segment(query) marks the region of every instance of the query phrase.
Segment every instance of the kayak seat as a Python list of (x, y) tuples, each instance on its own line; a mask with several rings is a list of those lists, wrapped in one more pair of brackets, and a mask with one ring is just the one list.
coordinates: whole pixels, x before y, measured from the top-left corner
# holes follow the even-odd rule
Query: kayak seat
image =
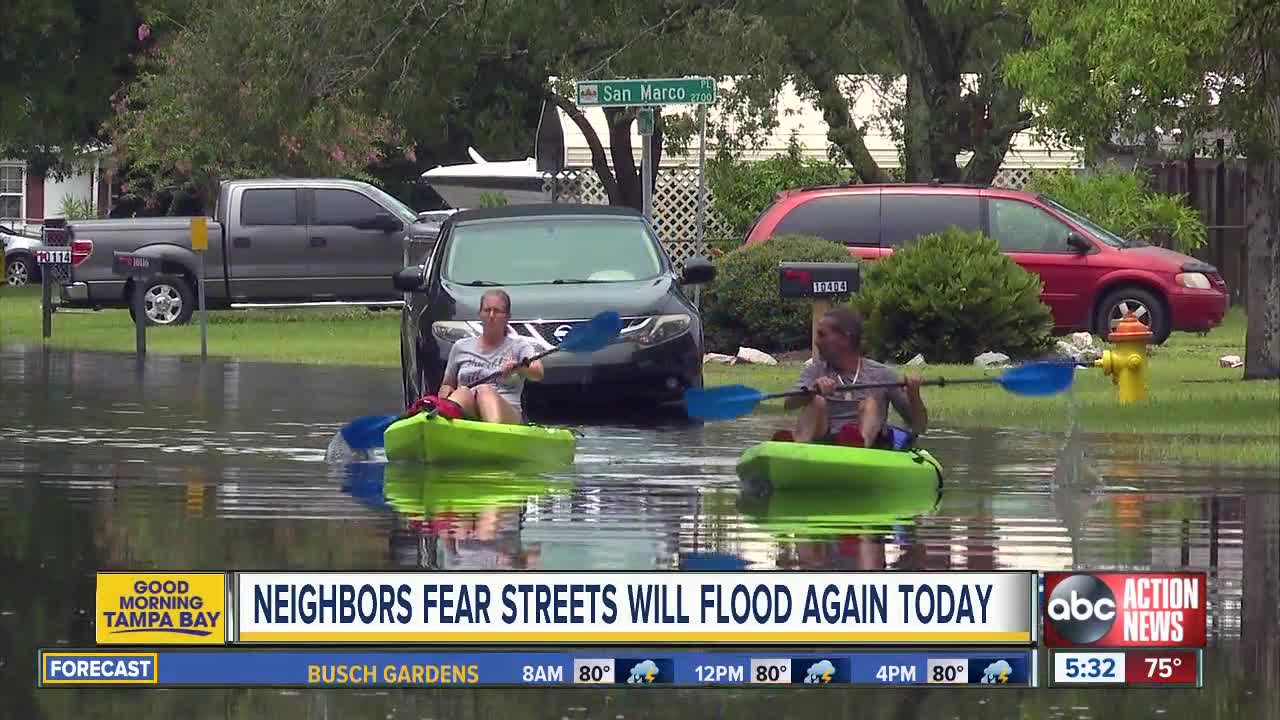
[[(883, 433), (884, 437), (880, 445), (882, 449), (907, 450), (913, 447), (916, 435), (907, 430), (891, 425), (886, 425)], [(824, 444), (831, 444), (855, 447), (863, 447), (863, 439), (858, 427), (851, 425), (847, 425), (835, 436), (820, 442)], [(772, 435), (771, 440), (777, 442), (794, 442), (794, 433), (789, 430), (779, 430)], [(892, 446), (885, 447), (890, 441)]]

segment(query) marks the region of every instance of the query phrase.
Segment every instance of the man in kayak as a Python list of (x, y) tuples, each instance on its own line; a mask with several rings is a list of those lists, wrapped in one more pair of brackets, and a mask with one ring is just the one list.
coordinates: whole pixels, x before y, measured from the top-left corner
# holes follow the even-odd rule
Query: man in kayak
[[(524, 364), (537, 353), (531, 342), (524, 337), (508, 333), (511, 310), (510, 296), (502, 290), (492, 289), (484, 293), (481, 300), (480, 313), (483, 330), (480, 336), (463, 339), (454, 344), (450, 352), (438, 396), (452, 401), (461, 407), (466, 418), (498, 423), (518, 424), (524, 421), (521, 399), (525, 380), (539, 381), (545, 376), (541, 359)], [(499, 370), (503, 375), (477, 387), (470, 385)]]
[(928, 415), (920, 393), (921, 377), (907, 377), (905, 387), (881, 388), (835, 392), (835, 388), (842, 385), (904, 382), (902, 376), (888, 366), (865, 357), (862, 353), (863, 320), (858, 312), (846, 306), (830, 309), (819, 321), (816, 340), (819, 356), (806, 365), (794, 389), (809, 389), (812, 394), (788, 398), (785, 405), (787, 409), (803, 408), (792, 437), (797, 442), (824, 442), (865, 447), (892, 448), (898, 446), (887, 424), (888, 408), (890, 403), (908, 423), (912, 435), (921, 435), (927, 427)]

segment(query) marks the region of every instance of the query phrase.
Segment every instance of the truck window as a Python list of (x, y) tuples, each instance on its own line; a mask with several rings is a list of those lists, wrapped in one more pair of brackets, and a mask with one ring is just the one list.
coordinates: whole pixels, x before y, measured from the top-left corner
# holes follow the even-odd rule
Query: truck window
[(342, 189), (316, 189), (314, 196), (314, 207), (312, 225), (353, 225), (359, 221), (371, 219), (380, 213), (390, 212), (361, 193)]
[(792, 234), (810, 235), (851, 246), (877, 247), (879, 243), (880, 194), (849, 194), (815, 198), (797, 205), (780, 220), (773, 232), (773, 236)]
[(247, 190), (242, 194), (240, 223), (246, 226), (259, 225), (297, 225), (297, 193), (293, 188), (286, 189), (257, 189)]
[(913, 241), (923, 235), (942, 232), (950, 226), (956, 226), (965, 231), (978, 231), (982, 229), (979, 195), (915, 194), (884, 194), (882, 198), (882, 243), (884, 247), (898, 247)]

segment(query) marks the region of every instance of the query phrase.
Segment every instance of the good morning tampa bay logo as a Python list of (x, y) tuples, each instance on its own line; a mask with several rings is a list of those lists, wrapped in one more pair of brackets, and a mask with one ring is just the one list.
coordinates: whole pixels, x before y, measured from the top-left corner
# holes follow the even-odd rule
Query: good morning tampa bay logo
[(99, 573), (98, 578), (98, 642), (136, 643), (141, 642), (156, 642), (197, 643), (208, 642), (221, 644), (225, 638), (225, 576), (219, 573), (197, 574), (127, 574)]

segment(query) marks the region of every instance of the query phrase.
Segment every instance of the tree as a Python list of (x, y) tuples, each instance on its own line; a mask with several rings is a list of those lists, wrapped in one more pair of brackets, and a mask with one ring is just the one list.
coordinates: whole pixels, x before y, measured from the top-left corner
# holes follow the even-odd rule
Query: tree
[(30, 160), (35, 172), (65, 169), (65, 163), (74, 157), (79, 146), (97, 139), (100, 122), (111, 115), (110, 96), (133, 72), (130, 55), (138, 49), (140, 42), (135, 33), (139, 16), (133, 0), (102, 0), (98, 2), (78, 2), (71, 0), (10, 0), (0, 5), (0, 27), (5, 29), (0, 48), (0, 155)]
[[(729, 103), (740, 114), (757, 112), (757, 129), (768, 129), (774, 120), (758, 110), (772, 103), (786, 80), (794, 81), (799, 92), (824, 114), (830, 142), (863, 182), (884, 182), (889, 178), (865, 147), (866, 124), (859, 125), (851, 110), (853, 96), (860, 92), (880, 92), (883, 98), (901, 94), (901, 99), (886, 99), (877, 122), (887, 126), (900, 147), (904, 178), (909, 181), (929, 181), (990, 183), (994, 178), (1015, 135), (1031, 126), (1033, 117), (1021, 107), (1021, 92), (1004, 81), (1002, 60), (1009, 52), (1026, 46), (1026, 21), (996, 0), (941, 1), (899, 0), (878, 3), (818, 2), (807, 4), (803, 13), (796, 13), (787, 6), (762, 0), (749, 7), (776, 36), (773, 45), (757, 44), (756, 50), (768, 48), (783, 70), (758, 79)], [(880, 78), (873, 87), (851, 87), (842, 77), (849, 75)], [(955, 157), (964, 151), (973, 155), (962, 167)]]
[(1042, 125), (1069, 140), (1092, 150), (1126, 137), (1150, 140), (1163, 131), (1178, 129), (1192, 143), (1204, 130), (1229, 129), (1236, 149), (1247, 157), (1251, 177), (1247, 211), (1247, 250), (1249, 267), (1245, 379), (1280, 377), (1280, 74), (1280, 7), (1264, 0), (1184, 0), (1175, 4), (1159, 0), (1081, 0), (1065, 7), (1050, 0), (1018, 0), (1027, 12), (1039, 46), (1014, 55), (1009, 64), (1009, 76), (1039, 108)]

